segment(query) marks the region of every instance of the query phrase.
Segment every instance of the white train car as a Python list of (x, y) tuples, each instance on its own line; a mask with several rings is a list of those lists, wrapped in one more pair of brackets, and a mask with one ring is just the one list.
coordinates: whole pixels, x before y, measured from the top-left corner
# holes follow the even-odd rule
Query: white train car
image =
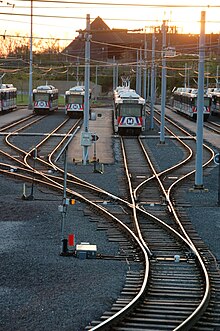
[[(84, 116), (84, 112), (85, 92), (85, 87), (83, 86), (75, 86), (66, 91), (65, 94), (65, 114), (72, 118), (83, 118)], [(89, 90), (89, 99), (91, 99), (91, 90)]]
[(220, 114), (220, 88), (209, 88), (208, 87), (207, 94), (211, 99), (211, 113), (212, 115), (216, 115)]
[(12, 85), (14, 84), (1, 84), (0, 87), (0, 113), (9, 112), (7, 111), (15, 110), (17, 107), (17, 88)]
[(132, 89), (128, 86), (116, 87), (116, 89), (113, 94), (114, 105), (113, 114), (113, 120), (114, 132), (123, 135), (138, 135), (145, 130), (145, 121), (146, 117), (145, 104), (145, 99), (143, 98)]
[[(196, 120), (197, 116), (197, 104), (198, 90), (196, 89), (192, 89), (188, 88), (188, 89), (183, 88), (179, 88), (173, 93), (173, 97), (172, 104), (173, 108), (179, 113), (185, 114), (186, 116)], [(203, 112), (204, 116), (204, 120), (207, 120), (210, 115), (211, 109), (211, 100), (210, 96), (206, 95), (204, 95), (204, 107)]]
[(33, 109), (36, 114), (49, 113), (53, 112), (58, 109), (58, 89), (51, 85), (41, 85), (34, 89), (33, 90)]

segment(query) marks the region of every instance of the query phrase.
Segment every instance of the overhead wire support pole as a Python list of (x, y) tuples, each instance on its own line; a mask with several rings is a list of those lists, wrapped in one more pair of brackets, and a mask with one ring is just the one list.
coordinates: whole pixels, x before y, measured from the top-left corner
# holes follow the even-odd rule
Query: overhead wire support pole
[(151, 89), (150, 106), (150, 129), (154, 130), (154, 121), (153, 119), (154, 115), (154, 111), (155, 93), (155, 28), (153, 28), (152, 41), (152, 55), (151, 72)]
[(137, 49), (136, 52), (136, 91), (138, 94), (139, 88), (139, 49)]
[(139, 79), (138, 86), (138, 93), (141, 97), (142, 95), (142, 48), (140, 48), (139, 53), (140, 54), (139, 57), (139, 64), (138, 68), (139, 70), (138, 81)]
[(115, 56), (113, 56), (113, 92), (116, 88), (116, 77), (115, 79), (116, 75), (115, 60)]
[(118, 84), (118, 80), (119, 70), (118, 61), (116, 64), (116, 68), (115, 81), (115, 85), (117, 88)]
[(67, 253), (67, 240), (65, 237), (65, 225), (66, 221), (67, 205), (68, 205), (67, 198), (67, 161), (68, 147), (73, 138), (77, 132), (80, 128), (80, 126), (78, 126), (74, 132), (73, 132), (64, 146), (56, 158), (55, 161), (56, 162), (58, 161), (62, 154), (64, 154), (64, 175), (63, 194), (63, 198), (62, 205), (58, 207), (62, 214), (61, 227), (61, 254), (63, 254)]
[(165, 56), (166, 44), (166, 22), (164, 19), (162, 27), (162, 73), (161, 92), (161, 116), (160, 135), (160, 143), (163, 144), (165, 143), (165, 135), (164, 131), (165, 123), (165, 114), (166, 94), (166, 60)]
[(31, 22), (30, 39), (30, 55), (29, 78), (29, 94), (28, 109), (31, 110), (32, 110), (33, 106), (32, 108), (32, 84), (33, 68), (32, 69), (33, 61), (33, 0), (31, 0)]
[(203, 189), (203, 127), (204, 95), (204, 71), (205, 49), (205, 11), (201, 11), (201, 25), (200, 29), (199, 50), (198, 83), (197, 109), (197, 117), (196, 140), (196, 161), (195, 182), (195, 188), (199, 189)]
[(144, 49), (144, 67), (143, 84), (143, 98), (145, 99), (145, 103), (146, 103), (147, 97), (147, 47), (146, 34), (146, 30), (145, 32)]
[[(86, 23), (85, 42), (85, 94), (84, 113), (84, 131), (85, 133), (89, 132), (89, 93), (90, 73), (90, 41), (91, 37), (90, 30), (90, 14), (87, 14), (86, 19)], [(88, 146), (84, 144), (83, 149), (83, 165), (87, 164), (88, 158)]]

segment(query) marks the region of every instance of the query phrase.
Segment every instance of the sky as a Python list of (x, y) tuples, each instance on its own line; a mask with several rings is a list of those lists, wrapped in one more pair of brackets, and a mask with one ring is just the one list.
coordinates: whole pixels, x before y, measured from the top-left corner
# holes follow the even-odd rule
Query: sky
[[(150, 32), (153, 26), (161, 26), (163, 20), (166, 20), (170, 26), (176, 26), (179, 33), (187, 33), (196, 34), (200, 32), (200, 20), (202, 11), (206, 11), (206, 24), (205, 29), (206, 33), (220, 33), (220, 4), (219, 0), (212, 0), (208, 1), (204, 0), (193, 1), (187, 0), (183, 1), (173, 0), (166, 1), (158, 0), (151, 1), (145, 0), (84, 0), (80, 1), (62, 0), (32, 0), (32, 25), (33, 37), (38, 38), (55, 38), (60, 40), (61, 46), (69, 44), (78, 34), (77, 30), (86, 28), (86, 15), (90, 13), (91, 22), (99, 15), (110, 28), (125, 28), (131, 30), (141, 29), (144, 31)], [(0, 14), (1, 24), (0, 35), (9, 35), (30, 36), (31, 26), (31, 0), (27, 1), (23, 0), (12, 0), (6, 1), (2, 0), (0, 4), (1, 9)]]

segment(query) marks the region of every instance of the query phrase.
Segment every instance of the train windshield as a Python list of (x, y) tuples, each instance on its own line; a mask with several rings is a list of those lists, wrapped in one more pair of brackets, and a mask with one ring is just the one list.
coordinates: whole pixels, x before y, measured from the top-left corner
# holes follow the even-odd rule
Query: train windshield
[(83, 102), (83, 96), (79, 95), (68, 95), (67, 98), (67, 103), (80, 104), (84, 103)]
[(34, 93), (34, 97), (33, 95), (35, 101), (48, 101), (49, 99), (49, 94), (37, 93), (35, 95)]
[(204, 98), (204, 106), (208, 107), (209, 106), (211, 105), (211, 98)]
[(142, 105), (140, 104), (122, 104), (120, 105), (119, 116), (141, 116)]

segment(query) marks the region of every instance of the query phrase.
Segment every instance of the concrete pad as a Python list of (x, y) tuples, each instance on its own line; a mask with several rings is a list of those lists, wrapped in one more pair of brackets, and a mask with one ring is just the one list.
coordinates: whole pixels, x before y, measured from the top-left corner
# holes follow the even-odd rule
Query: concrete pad
[(28, 109), (29, 108), (22, 108), (15, 111), (3, 114), (4, 115), (0, 116), (0, 127), (2, 127), (10, 123), (12, 123), (18, 120), (28, 116), (29, 115), (33, 115), (33, 111)]
[[(114, 158), (112, 148), (112, 136), (113, 132), (112, 123), (112, 108), (94, 108), (92, 111), (96, 113), (96, 120), (89, 120), (89, 131), (97, 135), (100, 138), (95, 142), (93, 142), (89, 149), (89, 161), (93, 161), (94, 147), (96, 150), (96, 159), (99, 159), (99, 163), (109, 164), (114, 163)], [(82, 125), (81, 129), (77, 132), (76, 136), (71, 143), (68, 149), (68, 162), (72, 162), (74, 160), (77, 162), (82, 162), (83, 158), (83, 148), (81, 145), (81, 134), (84, 130), (84, 126)]]

